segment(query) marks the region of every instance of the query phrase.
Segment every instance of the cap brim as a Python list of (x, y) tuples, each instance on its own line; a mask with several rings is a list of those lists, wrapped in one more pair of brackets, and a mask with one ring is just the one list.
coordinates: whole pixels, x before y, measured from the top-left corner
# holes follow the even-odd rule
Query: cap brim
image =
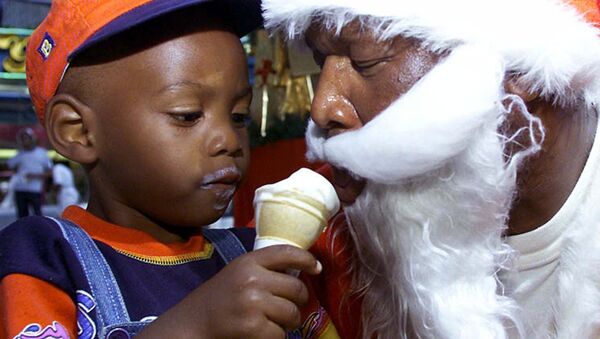
[(236, 34), (241, 37), (247, 34), (261, 26), (263, 22), (261, 13), (260, 0), (153, 0), (130, 11), (118, 17), (97, 31), (72, 53), (70, 57), (99, 42), (142, 23), (158, 17), (183, 8), (205, 3), (213, 2), (222, 8), (224, 13), (231, 22)]

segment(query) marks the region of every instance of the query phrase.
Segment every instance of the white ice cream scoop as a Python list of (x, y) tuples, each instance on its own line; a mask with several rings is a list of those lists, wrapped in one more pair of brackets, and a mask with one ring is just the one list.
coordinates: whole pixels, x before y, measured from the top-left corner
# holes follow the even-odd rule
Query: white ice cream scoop
[(286, 179), (273, 184), (262, 186), (256, 190), (254, 200), (255, 216), (257, 236), (254, 249), (258, 249), (268, 246), (279, 244), (287, 244), (306, 249), (312, 246), (324, 229), (328, 220), (339, 211), (340, 203), (333, 187), (328, 180), (319, 174), (307, 168), (301, 168)]

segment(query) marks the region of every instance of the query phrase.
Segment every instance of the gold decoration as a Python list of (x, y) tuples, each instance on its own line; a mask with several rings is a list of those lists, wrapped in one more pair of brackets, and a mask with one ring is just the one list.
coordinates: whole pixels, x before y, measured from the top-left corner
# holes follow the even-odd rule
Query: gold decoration
[(298, 76), (294, 76), (291, 72), (287, 46), (281, 36), (275, 36), (275, 64), (274, 68), (277, 74), (275, 86), (281, 87), (285, 90), (283, 100), (278, 109), (278, 118), (284, 121), (286, 114), (298, 114), (303, 118), (310, 112), (311, 104), (308, 86), (304, 75)]
[(268, 113), (269, 98), (268, 91), (268, 80), (270, 75), (275, 73), (272, 66), (272, 61), (268, 59), (262, 59), (261, 62), (262, 66), (255, 71), (255, 75), (260, 76), (261, 82), (261, 99), (262, 97), (261, 122), (260, 126), (261, 132), (261, 136), (264, 137), (266, 136), (266, 132)]
[(24, 73), (25, 71), (25, 63), (23, 62), (20, 63), (15, 61), (8, 57), (7, 57), (2, 61), (2, 65), (4, 69), (8, 72), (13, 73)]
[[(304, 119), (310, 111), (312, 99), (314, 95), (311, 74), (314, 74), (314, 69), (318, 71), (318, 67), (313, 67), (312, 54), (304, 54), (289, 52), (287, 44), (279, 34), (269, 35), (265, 30), (256, 31), (254, 51), (255, 59), (255, 71), (254, 96), (259, 99), (253, 101), (253, 111), (258, 115), (253, 117), (260, 126), (261, 135), (265, 138), (267, 129), (275, 122), (273, 118), (284, 122), (288, 115), (297, 115)], [(295, 69), (291, 67), (290, 53), (292, 53)]]
[(279, 118), (283, 120), (287, 114), (298, 114), (303, 118), (310, 112), (311, 106), (311, 97), (307, 82), (307, 77), (303, 76), (295, 77), (291, 76), (289, 69), (285, 69), (281, 76), (281, 84), (285, 89), (285, 99), (279, 111)]
[(14, 35), (0, 35), (0, 50), (8, 50), (8, 55), (3, 59), (2, 64), (5, 71), (13, 73), (25, 73), (25, 52), (29, 37), (22, 37)]
[(20, 39), (18, 36), (14, 35), (1, 35), (0, 38), (0, 49), (4, 50), (8, 50), (11, 46), (12, 44), (16, 42)]

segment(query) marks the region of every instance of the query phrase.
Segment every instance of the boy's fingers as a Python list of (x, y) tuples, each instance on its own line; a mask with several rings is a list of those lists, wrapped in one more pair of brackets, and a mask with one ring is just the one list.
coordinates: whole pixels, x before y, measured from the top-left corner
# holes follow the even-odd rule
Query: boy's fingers
[(308, 301), (309, 295), (308, 290), (303, 282), (296, 278), (284, 273), (271, 272), (272, 274), (264, 281), (265, 287), (271, 294), (288, 300), (299, 306), (303, 306)]
[(275, 323), (271, 321), (269, 321), (265, 326), (264, 333), (257, 337), (263, 339), (261, 338), (285, 339), (286, 337), (286, 333), (284, 329), (282, 327)]
[(277, 297), (273, 297), (269, 299), (268, 307), (265, 311), (265, 314), (270, 320), (286, 330), (292, 330), (300, 327), (302, 321), (301, 317), (301, 313), (297, 305), (285, 299)]
[(244, 337), (235, 334), (235, 338), (260, 339), (268, 338), (279, 339), (286, 339), (286, 334), (285, 329), (280, 325), (271, 320), (270, 318), (264, 315), (259, 319), (243, 319), (234, 325), (229, 323), (229, 326), (236, 326), (240, 333), (244, 333)]
[(277, 245), (261, 249), (254, 252), (257, 256), (256, 260), (258, 264), (270, 270), (279, 271), (284, 271), (290, 269), (294, 269), (303, 271), (309, 274), (319, 274), (322, 269), (321, 265), (311, 253), (305, 250), (288, 245)]

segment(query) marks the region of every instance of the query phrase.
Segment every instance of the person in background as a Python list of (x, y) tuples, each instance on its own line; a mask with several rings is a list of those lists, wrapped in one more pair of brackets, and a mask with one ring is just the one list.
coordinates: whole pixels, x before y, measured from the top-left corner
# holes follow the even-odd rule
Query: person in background
[(23, 128), (17, 132), (17, 142), (19, 149), (17, 154), (7, 162), (9, 168), (15, 171), (14, 192), (15, 201), (17, 212), (17, 217), (20, 218), (30, 215), (30, 208), (34, 215), (41, 215), (42, 196), (45, 188), (45, 181), (50, 175), (52, 163), (47, 154), (47, 150), (41, 147), (37, 146), (37, 138), (34, 132), (31, 128)]
[(56, 190), (56, 197), (59, 214), (61, 214), (67, 206), (75, 205), (79, 202), (80, 196), (79, 192), (75, 186), (73, 172), (65, 163), (60, 162), (56, 162), (52, 169), (52, 183)]

